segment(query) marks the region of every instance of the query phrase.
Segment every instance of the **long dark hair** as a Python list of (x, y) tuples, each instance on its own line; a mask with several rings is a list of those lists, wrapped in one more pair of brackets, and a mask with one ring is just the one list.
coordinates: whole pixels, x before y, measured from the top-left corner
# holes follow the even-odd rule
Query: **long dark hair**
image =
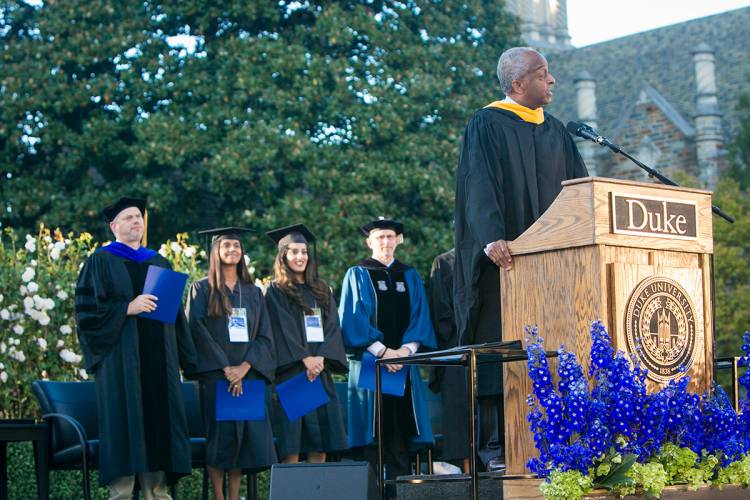
[[(236, 239), (236, 238), (221, 236), (214, 240), (210, 251), (208, 279), (209, 287), (208, 317), (227, 317), (231, 315), (232, 305), (222, 270), (222, 264), (219, 252), (221, 241)], [(236, 265), (238, 280), (241, 283), (252, 283), (252, 277), (245, 263), (244, 256), (244, 249), (240, 241), (242, 253), (240, 260)]]
[[(280, 247), (275, 259), (274, 266), (274, 280), (279, 288), (283, 291), (292, 302), (296, 304), (308, 315), (313, 312), (305, 303), (302, 296), (302, 291), (295, 280), (295, 275), (293, 270), (289, 266), (286, 258), (289, 248), (288, 244)], [(322, 311), (326, 311), (329, 305), (330, 295), (330, 290), (328, 285), (318, 277), (316, 259), (314, 253), (309, 253), (306, 267), (303, 275), (305, 284), (309, 287), (314, 298), (320, 307)], [(306, 244), (308, 251), (310, 250), (310, 245)]]

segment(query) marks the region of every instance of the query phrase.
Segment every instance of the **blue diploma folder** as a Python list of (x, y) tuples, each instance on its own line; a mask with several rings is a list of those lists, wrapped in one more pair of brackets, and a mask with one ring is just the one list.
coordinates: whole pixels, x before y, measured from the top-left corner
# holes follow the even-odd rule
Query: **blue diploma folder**
[(176, 320), (179, 308), (188, 276), (187, 274), (174, 271), (157, 266), (151, 265), (148, 269), (142, 293), (154, 295), (158, 298), (156, 309), (152, 312), (145, 312), (138, 315), (141, 317), (156, 320), (168, 324), (174, 324)]
[(310, 382), (307, 378), (306, 370), (296, 376), (286, 381), (276, 385), (276, 390), (281, 404), (290, 422), (303, 416), (328, 402), (329, 398), (321, 382), (320, 377), (316, 377), (314, 381)]
[(234, 396), (228, 391), (229, 383), (227, 380), (218, 380), (216, 384), (215, 412), (217, 421), (260, 421), (265, 420), (265, 383), (260, 380), (247, 380), (243, 381), (243, 394), (239, 396)]
[[(406, 379), (409, 372), (409, 367), (405, 366), (400, 370), (393, 373), (389, 372), (385, 366), (381, 366), (381, 389), (382, 393), (396, 396), (403, 396), (405, 391)], [(365, 351), (362, 358), (360, 375), (358, 384), (360, 388), (375, 391), (375, 364), (376, 358), (369, 351)]]

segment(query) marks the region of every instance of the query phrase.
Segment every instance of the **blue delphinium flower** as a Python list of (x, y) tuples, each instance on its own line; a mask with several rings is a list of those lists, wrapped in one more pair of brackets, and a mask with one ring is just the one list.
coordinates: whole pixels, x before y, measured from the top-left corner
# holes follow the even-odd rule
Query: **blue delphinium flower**
[[(533, 393), (528, 399), (530, 410), (527, 417), (540, 457), (528, 460), (527, 467), (541, 477), (547, 477), (552, 470), (576, 470), (585, 475), (613, 447), (621, 454), (633, 454), (642, 463), (660, 453), (662, 446), (667, 443), (690, 448), (700, 456), (704, 453), (720, 456), (725, 466), (750, 452), (750, 399), (744, 398), (741, 404), (742, 412), (738, 415), (732, 407), (726, 394), (718, 385), (712, 392), (701, 397), (688, 391), (690, 376), (684, 376), (649, 394), (646, 389), (646, 371), (641, 365), (637, 354), (629, 356), (613, 349), (610, 338), (602, 322), (596, 321), (591, 324), (591, 362), (588, 376), (593, 380), (593, 387), (589, 392), (589, 383), (576, 356), (562, 347), (558, 350), (559, 362), (557, 373), (559, 381), (555, 389), (538, 327), (526, 329), (529, 374), (533, 382)], [(743, 355), (740, 366), (750, 366), (750, 332), (746, 332), (743, 338)], [(750, 393), (750, 369), (739, 379), (746, 391)]]
[(700, 454), (702, 449), (703, 435), (701, 424), (701, 418), (700, 397), (696, 394), (687, 392), (691, 379), (688, 375), (681, 378), (670, 381), (667, 385), (654, 395), (655, 398), (661, 398), (666, 401), (668, 409), (664, 423), (663, 440), (693, 449), (696, 453)]
[(704, 395), (702, 403), (703, 448), (710, 453), (722, 456), (722, 465), (726, 465), (741, 458), (742, 455), (748, 451), (745, 446), (745, 440), (740, 428), (738, 416), (731, 404), (725, 391), (718, 385), (714, 385), (712, 393), (708, 396)]
[[(738, 362), (739, 366), (744, 367), (750, 366), (750, 331), (745, 331), (742, 338), (743, 342), (741, 349), (743, 353)], [(745, 390), (746, 399), (750, 399), (750, 368), (739, 378), (739, 381)]]
[(543, 339), (539, 334), (538, 327), (526, 328), (527, 353), (528, 357), (527, 365), (533, 388), (533, 398), (529, 397), (530, 412), (527, 417), (533, 434), (536, 446), (540, 453), (539, 460), (533, 459), (528, 462), (527, 466), (541, 477), (545, 477), (548, 473), (548, 464), (555, 462), (555, 454), (561, 444), (567, 442), (567, 434), (563, 426), (563, 409), (562, 400), (555, 390), (543, 345)]
[[(608, 430), (612, 443), (619, 452), (640, 454), (642, 443), (637, 438), (645, 417), (646, 391), (646, 371), (642, 369), (636, 357), (630, 358), (621, 351), (614, 352), (609, 335), (601, 321), (594, 321), (591, 327), (591, 335), (592, 339), (590, 376), (594, 378), (594, 387), (591, 393), (592, 402), (598, 409), (603, 426)], [(620, 436), (625, 439), (616, 439)]]
[[(747, 368), (745, 372), (739, 379), (739, 383), (744, 389), (745, 395), (740, 404), (740, 413), (738, 417), (738, 422), (743, 440), (743, 445), (745, 449), (750, 450), (750, 368)], [(750, 367), (750, 335), (750, 331), (746, 331), (743, 335), (743, 343), (741, 348), (743, 353), (739, 360), (739, 366), (745, 367)]]
[(599, 417), (602, 407), (599, 401), (591, 401), (588, 382), (581, 365), (574, 354), (561, 347), (558, 351), (559, 360), (558, 371), (559, 380), (557, 391), (553, 384), (542, 340), (536, 327), (526, 330), (529, 374), (532, 380), (534, 393), (528, 400), (530, 411), (527, 417), (540, 455), (528, 461), (527, 466), (541, 477), (546, 477), (551, 469), (574, 470), (587, 474), (595, 459), (601, 455), (609, 448), (611, 435)]
[[(569, 468), (577, 470), (585, 474), (594, 458), (603, 453), (598, 442), (591, 444), (587, 438), (589, 436), (588, 429), (592, 425), (589, 403), (590, 398), (588, 382), (584, 375), (583, 370), (574, 353), (568, 352), (562, 346), (558, 351), (558, 374), (559, 378), (558, 389), (562, 399), (564, 411), (563, 428), (562, 434), (567, 436), (566, 442), (567, 446), (562, 446), (559, 451), (558, 460), (563, 463)], [(591, 438), (599, 437), (592, 433)], [(577, 436), (582, 439), (570, 439)]]

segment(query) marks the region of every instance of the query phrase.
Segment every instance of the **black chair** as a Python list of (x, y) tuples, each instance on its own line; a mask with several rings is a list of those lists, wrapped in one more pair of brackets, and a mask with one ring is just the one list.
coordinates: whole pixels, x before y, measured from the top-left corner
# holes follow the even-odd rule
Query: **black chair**
[(83, 470), (83, 491), (85, 500), (90, 500), (91, 496), (89, 481), (89, 470), (98, 468), (99, 441), (95, 387), (93, 382), (65, 382), (35, 381), (31, 386), (39, 403), (44, 420), (50, 426), (49, 469), (39, 472), (49, 478), (49, 470)]
[[(94, 382), (63, 382), (35, 381), (32, 385), (33, 391), (39, 402), (43, 417), (50, 427), (50, 446), (49, 469), (54, 470), (83, 470), (83, 490), (85, 500), (90, 500), (90, 470), (98, 468), (99, 439), (95, 387)], [(208, 500), (208, 480), (205, 468), (206, 439), (197, 391), (194, 382), (182, 382), (183, 403), (185, 407), (190, 440), (192, 468), (203, 468), (203, 499)], [(49, 470), (39, 472), (48, 476)]]

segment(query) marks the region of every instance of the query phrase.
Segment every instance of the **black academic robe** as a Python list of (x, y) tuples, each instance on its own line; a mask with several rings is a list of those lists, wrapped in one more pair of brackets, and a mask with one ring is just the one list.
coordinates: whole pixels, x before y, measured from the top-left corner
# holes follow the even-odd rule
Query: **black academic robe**
[(273, 436), (267, 407), (266, 418), (261, 421), (216, 421), (216, 383), (225, 379), (223, 369), (228, 366), (235, 366), (247, 361), (252, 366), (245, 377), (246, 380), (261, 380), (268, 384), (273, 381), (276, 365), (271, 327), (266, 306), (261, 290), (255, 284), (238, 282), (229, 295), (234, 308), (245, 307), (249, 342), (229, 342), (228, 317), (208, 317), (209, 287), (208, 278), (192, 283), (187, 311), (190, 329), (197, 353), (197, 372), (199, 380), (202, 411), (207, 435), (206, 464), (221, 469), (234, 469), (257, 470), (266, 468), (277, 461), (273, 445)]
[(169, 262), (158, 254), (141, 263), (101, 250), (87, 258), (79, 275), (76, 290), (76, 318), (78, 338), (83, 352), (86, 371), (95, 375), (99, 432), (99, 481), (103, 486), (116, 478), (149, 471), (164, 470), (171, 482), (179, 475), (191, 473), (191, 457), (187, 421), (181, 393), (180, 364), (186, 372), (194, 370), (195, 352), (181, 307), (174, 326), (126, 314), (129, 301), (142, 293), (143, 282), (149, 265), (170, 268)]
[(497, 273), (497, 268), (485, 255), (484, 246), (499, 239), (513, 240), (526, 230), (551, 204), (561, 190), (561, 182), (573, 178), (586, 177), (588, 173), (572, 138), (560, 121), (545, 112), (545, 122), (538, 125), (524, 121), (512, 112), (494, 108), (485, 108), (475, 113), (465, 129), (456, 177), (455, 226), (455, 243), (456, 259), (455, 268), (454, 303), (458, 335), (461, 344), (470, 344), (479, 341), (500, 340), (486, 338), (474, 339), (478, 313), (478, 286), (483, 270)]
[(291, 300), (274, 281), (266, 291), (266, 300), (273, 330), (277, 361), (276, 382), (283, 382), (306, 370), (302, 359), (309, 356), (321, 356), (325, 358), (325, 369), (319, 377), (329, 398), (329, 402), (299, 419), (289, 421), (274, 392), (273, 396), (272, 421), (278, 455), (282, 458), (294, 453), (339, 451), (348, 448), (342, 408), (337, 396), (332, 377), (333, 373), (343, 374), (348, 371), (346, 355), (338, 317), (337, 305), (333, 296), (329, 291), (329, 303), (325, 309), (316, 303), (309, 287), (300, 284), (303, 299), (309, 308), (318, 307), (322, 308), (324, 337), (323, 343), (307, 343), (304, 322), (304, 312), (300, 306)]
[[(458, 366), (434, 367), (431, 378), (430, 389), (441, 394), (441, 426), (443, 437), (441, 460), (460, 460), (469, 457), (468, 440), (468, 402), (466, 368)], [(455, 250), (451, 250), (439, 255), (434, 259), (431, 270), (429, 292), (430, 316), (436, 335), (439, 349), (449, 349), (458, 345), (453, 304), (453, 276), (455, 260)]]

